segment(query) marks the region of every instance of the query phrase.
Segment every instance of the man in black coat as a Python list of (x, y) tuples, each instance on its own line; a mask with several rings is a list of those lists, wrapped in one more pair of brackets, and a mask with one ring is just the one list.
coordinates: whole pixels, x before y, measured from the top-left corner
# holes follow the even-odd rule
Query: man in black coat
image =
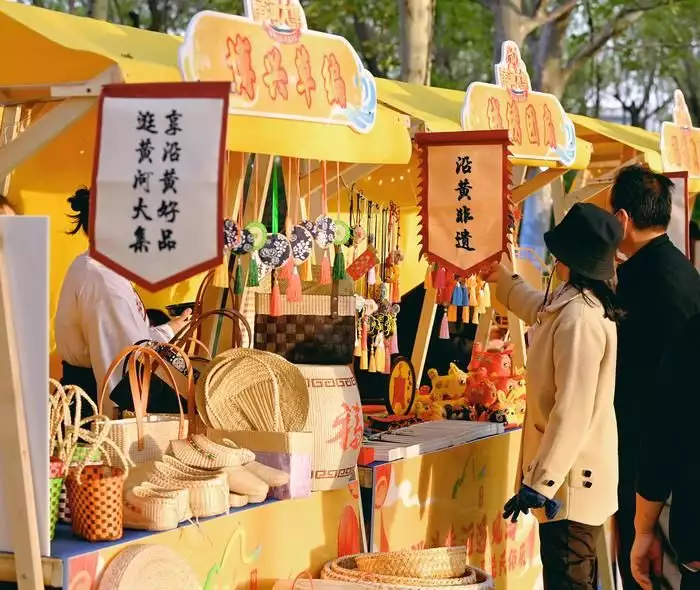
[(666, 400), (669, 428), (647, 428), (642, 440), (642, 452), (637, 481), (637, 497), (635, 521), (635, 538), (631, 558), (631, 567), (637, 581), (645, 588), (652, 588), (651, 574), (660, 575), (663, 551), (655, 529), (664, 504), (672, 494), (670, 513), (670, 542), (676, 554), (682, 576), (681, 590), (700, 590), (700, 512), (697, 507), (700, 490), (700, 431), (694, 423), (700, 409), (700, 399), (694, 371), (700, 339), (700, 314), (689, 321), (668, 350), (661, 369), (662, 382), (658, 384), (658, 395)]
[(640, 448), (642, 433), (649, 428), (659, 429), (659, 436), (664, 436), (664, 429), (678, 427), (661, 419), (673, 404), (671, 392), (660, 392), (655, 385), (663, 381), (660, 375), (662, 359), (674, 337), (689, 319), (700, 312), (700, 275), (683, 253), (672, 244), (666, 232), (671, 216), (671, 179), (638, 166), (629, 166), (619, 173), (611, 191), (611, 208), (624, 227), (624, 237), (620, 249), (628, 260), (619, 266), (617, 291), (620, 306), (625, 313), (618, 326), (618, 362), (615, 398), (619, 440), (619, 476), (617, 521), (619, 540), (618, 562), (625, 590), (641, 588), (632, 577), (629, 558), (634, 538), (635, 487), (641, 453)]

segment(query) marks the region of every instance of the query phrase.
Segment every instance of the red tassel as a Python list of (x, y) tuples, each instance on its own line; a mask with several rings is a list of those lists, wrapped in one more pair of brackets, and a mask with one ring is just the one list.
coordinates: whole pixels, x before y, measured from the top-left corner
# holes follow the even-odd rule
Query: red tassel
[(324, 255), (321, 266), (320, 278), (319, 285), (326, 285), (331, 284), (332, 280), (331, 273), (331, 267), (329, 255), (328, 255), (328, 250), (324, 251)]
[(361, 347), (362, 351), (367, 350), (367, 345), (368, 329), (367, 322), (363, 320), (362, 322), (361, 333)]
[(434, 287), (439, 290), (445, 288), (447, 284), (446, 269), (441, 266), (437, 273), (435, 280)]
[(300, 277), (296, 266), (294, 266), (287, 284), (286, 300), (291, 303), (302, 302), (302, 286)]
[(272, 289), (270, 297), (270, 316), (277, 317), (282, 316), (282, 306), (281, 295), (279, 285), (275, 275), (272, 278)]
[(445, 310), (443, 316), (440, 328), (439, 339), (450, 339), (449, 328), (447, 310)]
[(279, 268), (279, 272), (278, 277), (281, 280), (289, 281), (292, 275), (292, 271), (295, 267), (294, 259), (291, 255), (284, 264), (284, 265)]
[(397, 328), (396, 326), (390, 340), (390, 350), (391, 354), (399, 354), (398, 341), (397, 332)]
[(384, 340), (385, 352), (385, 361), (384, 374), (391, 374), (391, 346), (389, 340)]

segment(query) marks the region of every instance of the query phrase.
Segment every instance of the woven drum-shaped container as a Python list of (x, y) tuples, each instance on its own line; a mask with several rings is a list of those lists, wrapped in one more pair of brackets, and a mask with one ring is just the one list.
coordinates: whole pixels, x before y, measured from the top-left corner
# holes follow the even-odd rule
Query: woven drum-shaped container
[(318, 491), (340, 488), (347, 485), (354, 471), (362, 441), (364, 424), (358, 386), (350, 366), (297, 365), (306, 380), (310, 398), (309, 417), (305, 431), (312, 432), (314, 437), (314, 449), (312, 469), (312, 491)]
[[(74, 450), (70, 465), (70, 467), (75, 467), (84, 461), (86, 465), (98, 465), (102, 464), (102, 454), (99, 448), (93, 448), (92, 453), (90, 450), (92, 446), (81, 443), (78, 443)], [(67, 524), (71, 524), (71, 517), (70, 508), (68, 503), (65, 479), (60, 492), (58, 503), (58, 520), (63, 523)]]
[(364, 572), (386, 575), (403, 577), (439, 579), (460, 577), (464, 575), (467, 558), (466, 546), (459, 547), (445, 547), (423, 550), (410, 550), (380, 553), (372, 553), (355, 556), (355, 562), (358, 569)]
[(72, 527), (75, 534), (89, 541), (104, 541), (121, 539), (123, 532), (123, 501), (124, 473), (121, 469), (102, 465), (98, 466), (86, 466), (79, 475), (76, 470), (70, 470), (66, 483), (72, 518)]
[(102, 576), (99, 587), (100, 590), (135, 590), (139, 588), (144, 588), (150, 590), (202, 590), (194, 572), (187, 564), (186, 560), (171, 549), (161, 545), (133, 545), (122, 550), (111, 560)]

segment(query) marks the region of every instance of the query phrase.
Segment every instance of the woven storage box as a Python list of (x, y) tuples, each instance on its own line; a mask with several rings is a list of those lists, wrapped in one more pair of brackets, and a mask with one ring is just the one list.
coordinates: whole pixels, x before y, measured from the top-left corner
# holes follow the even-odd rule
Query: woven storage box
[(466, 547), (445, 547), (423, 550), (410, 550), (380, 553), (374, 553), (355, 556), (355, 562), (358, 569), (364, 572), (401, 577), (443, 579), (463, 577), (467, 560), (467, 554)]
[(282, 296), (282, 316), (270, 316), (270, 288), (269, 279), (256, 296), (256, 310), (254, 336), (254, 348), (278, 354), (293, 363), (312, 364), (350, 364), (353, 359), (355, 332), (356, 305), (352, 280), (335, 281), (329, 285), (319, 285), (317, 281), (318, 270), (314, 267), (315, 281), (302, 283), (302, 302), (289, 303), (285, 297), (287, 283), (280, 280), (280, 289)]
[(257, 462), (282, 471), (289, 474), (290, 479), (288, 484), (284, 486), (270, 489), (270, 496), (279, 499), (306, 497), (311, 494), (311, 475), (314, 438), (311, 432), (294, 432), (288, 433), (245, 431), (226, 431), (209, 429), (207, 435), (211, 440), (223, 444), (223, 440), (230, 440), (238, 446), (253, 451)]
[(120, 469), (107, 466), (86, 466), (79, 475), (76, 470), (71, 470), (66, 480), (66, 484), (71, 511), (73, 533), (89, 541), (104, 541), (121, 539), (123, 532), (123, 502), (124, 472)]
[(347, 485), (354, 471), (362, 442), (364, 425), (360, 398), (356, 380), (350, 366), (297, 365), (306, 380), (310, 400), (309, 415), (306, 430), (314, 434), (314, 451), (312, 469), (312, 490), (316, 491), (340, 488)]

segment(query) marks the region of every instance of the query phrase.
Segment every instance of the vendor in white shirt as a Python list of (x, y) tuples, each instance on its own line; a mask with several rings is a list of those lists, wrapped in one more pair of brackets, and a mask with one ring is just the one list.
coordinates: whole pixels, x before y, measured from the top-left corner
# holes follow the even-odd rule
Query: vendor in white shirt
[[(191, 313), (189, 309), (177, 318), (159, 327), (150, 327), (145, 308), (139, 296), (129, 281), (90, 257), (87, 252), (78, 256), (69, 267), (60, 293), (55, 320), (55, 334), (57, 349), (63, 360), (63, 385), (71, 384), (79, 386), (97, 402), (98, 391), (108, 367), (121, 351), (127, 347), (143, 340), (167, 342), (186, 324)], [(68, 201), (75, 214), (70, 216), (76, 225), (70, 233), (75, 236), (81, 229), (89, 235), (89, 189), (81, 188)], [(119, 370), (112, 376), (108, 394), (119, 382), (122, 374)]]

